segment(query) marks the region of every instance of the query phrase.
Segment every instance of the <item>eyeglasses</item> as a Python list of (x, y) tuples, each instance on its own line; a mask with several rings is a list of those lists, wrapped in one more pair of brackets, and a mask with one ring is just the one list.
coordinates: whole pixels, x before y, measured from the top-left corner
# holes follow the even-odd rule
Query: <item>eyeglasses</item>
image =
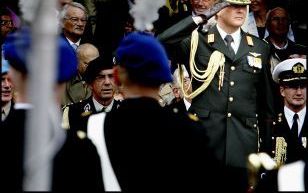
[(87, 19), (80, 19), (76, 17), (72, 17), (68, 18), (64, 18), (64, 19), (69, 20), (74, 24), (78, 24), (79, 21), (81, 21), (81, 23), (85, 24), (87, 21)]
[(1, 27), (2, 26), (12, 26), (13, 25), (13, 21), (11, 20), (0, 20)]

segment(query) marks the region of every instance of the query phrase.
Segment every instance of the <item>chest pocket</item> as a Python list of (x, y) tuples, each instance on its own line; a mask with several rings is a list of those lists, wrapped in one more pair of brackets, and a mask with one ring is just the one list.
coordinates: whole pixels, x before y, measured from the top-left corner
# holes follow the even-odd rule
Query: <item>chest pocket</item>
[(249, 62), (247, 58), (243, 61), (245, 62), (242, 62), (243, 71), (244, 71), (251, 74), (256, 74), (256, 75), (260, 73), (263, 67), (261, 57), (260, 60), (261, 63), (259, 64), (253, 64), (251, 60), (249, 64)]

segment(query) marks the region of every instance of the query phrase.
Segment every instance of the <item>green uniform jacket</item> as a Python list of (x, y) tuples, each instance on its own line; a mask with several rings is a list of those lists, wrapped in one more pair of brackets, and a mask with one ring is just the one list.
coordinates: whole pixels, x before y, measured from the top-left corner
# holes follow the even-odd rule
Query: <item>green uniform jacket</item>
[[(195, 61), (198, 68), (202, 70), (206, 69), (211, 54), (216, 50), (222, 52), (225, 56), (225, 72), (222, 90), (218, 91), (219, 74), (219, 70), (206, 90), (205, 90), (192, 100), (192, 104), (189, 111), (196, 114), (202, 122), (206, 129), (210, 138), (210, 146), (215, 149), (215, 154), (222, 163), (227, 166), (246, 168), (248, 154), (258, 152), (260, 140), (265, 144), (270, 144), (270, 130), (266, 128), (270, 124), (274, 117), (273, 96), (270, 80), (271, 80), (268, 61), (270, 52), (269, 47), (267, 43), (251, 35), (242, 32), (242, 39), (234, 60), (230, 59), (227, 48), (215, 25), (207, 32), (199, 32), (199, 42), (195, 57)], [(181, 37), (185, 37), (184, 33), (197, 27), (191, 18), (187, 18), (177, 25), (174, 30), (168, 30), (158, 37), (164, 44), (178, 44), (181, 48), (177, 54), (180, 58), (179, 61), (185, 64), (189, 71), (190, 36), (180, 41), (176, 34), (179, 33)], [(262, 68), (252, 67), (248, 62), (248, 56), (261, 59)], [(193, 90), (199, 87), (201, 83), (193, 80), (192, 84)], [(208, 36), (212, 39), (208, 41)]]

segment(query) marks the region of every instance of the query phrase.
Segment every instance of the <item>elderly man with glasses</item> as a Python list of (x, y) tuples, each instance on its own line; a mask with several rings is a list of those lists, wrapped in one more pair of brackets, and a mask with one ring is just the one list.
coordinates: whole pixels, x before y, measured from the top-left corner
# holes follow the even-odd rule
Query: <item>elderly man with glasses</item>
[(71, 2), (73, 3), (67, 3), (62, 9), (60, 13), (61, 25), (62, 31), (62, 35), (68, 42), (72, 47), (75, 51), (79, 45), (83, 43), (91, 43), (91, 37), (89, 37), (85, 34), (88, 16), (88, 14), (86, 9), (82, 4), (75, 2)]

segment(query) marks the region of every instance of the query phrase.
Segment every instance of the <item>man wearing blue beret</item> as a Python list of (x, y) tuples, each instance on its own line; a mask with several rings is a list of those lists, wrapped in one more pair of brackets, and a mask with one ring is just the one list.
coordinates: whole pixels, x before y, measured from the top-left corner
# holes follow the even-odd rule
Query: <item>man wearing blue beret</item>
[[(102, 113), (93, 115), (89, 118), (88, 129), (89, 133), (99, 133), (98, 136), (104, 136), (103, 142), (100, 138), (96, 142), (106, 151), (101, 154), (109, 156), (103, 159), (103, 168), (108, 168), (108, 174), (103, 174), (104, 178), (105, 191), (117, 191), (121, 190), (125, 192), (143, 190), (159, 191), (164, 190), (200, 190), (211, 189), (212, 181), (216, 179), (214, 169), (219, 173), (218, 168), (215, 167), (215, 163), (207, 148), (206, 134), (199, 123), (197, 117), (191, 114), (187, 114), (171, 111), (160, 106), (159, 101), (159, 89), (161, 84), (171, 82), (172, 78), (166, 53), (162, 46), (155, 37), (146, 33), (138, 32), (133, 32), (124, 38), (117, 49), (116, 56), (116, 65), (114, 73), (115, 83), (122, 88), (124, 99), (118, 109), (106, 114)], [(205, 178), (210, 173), (211, 177)]]
[[(11, 72), (13, 81), (17, 92), (14, 117), (11, 117), (7, 122), (6, 128), (2, 128), (6, 137), (10, 141), (6, 143), (13, 145), (8, 150), (4, 150), (4, 162), (5, 162), (3, 171), (8, 171), (8, 173), (4, 172), (0, 173), (7, 180), (3, 189), (8, 190), (21, 191), (25, 189), (24, 171), (26, 170), (24, 151), (26, 133), (25, 129), (26, 118), (30, 111), (36, 109), (29, 102), (27, 89), (29, 81), (29, 65), (27, 61), (32, 43), (30, 34), (31, 34), (30, 28), (24, 27), (13, 34), (9, 35), (5, 43), (4, 50), (4, 55), (11, 65)], [(86, 190), (91, 191), (103, 191), (100, 169), (100, 164), (98, 159), (96, 150), (92, 143), (83, 135), (78, 135), (74, 133), (67, 132), (66, 140), (63, 146), (59, 139), (59, 132), (62, 133), (60, 124), (53, 127), (52, 132), (59, 143), (57, 148), (53, 149), (54, 155), (39, 155), (37, 159), (50, 159), (50, 156), (55, 156), (52, 160), (52, 179), (50, 185), (51, 189), (55, 191), (73, 190), (78, 191)], [(54, 96), (57, 100), (60, 109), (61, 100), (64, 90), (65, 82), (77, 74), (77, 59), (74, 51), (60, 36), (57, 40), (58, 55), (59, 55), (56, 65), (56, 76)], [(50, 151), (50, 147), (45, 147), (46, 151)], [(50, 167), (47, 164), (43, 167)], [(83, 158), (86, 153), (87, 158)], [(45, 168), (37, 168), (43, 170)], [(49, 140), (55, 140), (54, 138)]]

